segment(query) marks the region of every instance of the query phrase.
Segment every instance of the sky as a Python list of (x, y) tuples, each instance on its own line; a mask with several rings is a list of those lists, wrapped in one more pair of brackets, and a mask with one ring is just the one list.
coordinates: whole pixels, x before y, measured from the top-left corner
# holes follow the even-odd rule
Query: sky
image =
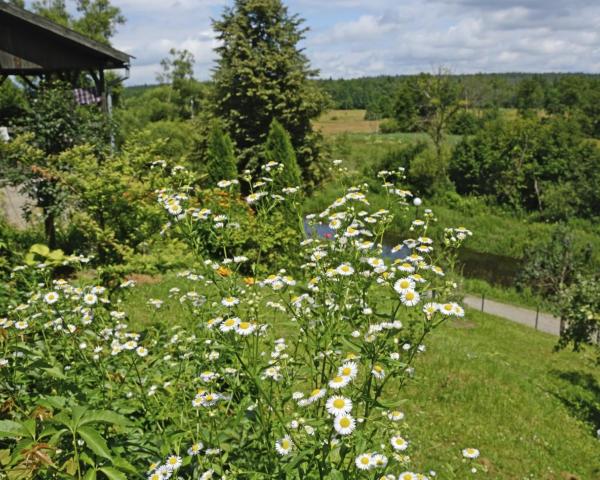
[[(433, 71), (442, 66), (456, 73), (497, 72), (579, 72), (600, 73), (600, 0), (286, 0), (289, 12), (300, 15), (309, 29), (301, 46), (311, 62), (311, 66), (319, 69), (321, 78), (348, 78), (386, 74), (408, 74)], [(134, 56), (128, 85), (154, 83), (161, 59), (167, 56), (170, 48), (189, 49), (196, 58), (195, 75), (199, 80), (209, 79), (214, 65), (216, 41), (211, 26), (211, 18), (219, 18), (225, 7), (232, 4), (232, 0), (112, 0), (113, 4), (120, 7), (127, 20), (113, 39), (113, 46)]]

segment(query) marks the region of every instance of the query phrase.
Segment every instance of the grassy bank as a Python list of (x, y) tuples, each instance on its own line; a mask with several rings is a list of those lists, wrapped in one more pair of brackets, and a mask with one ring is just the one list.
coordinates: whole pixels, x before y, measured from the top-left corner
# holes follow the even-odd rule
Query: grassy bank
[[(413, 383), (403, 392), (407, 434), (411, 441), (408, 452), (412, 460), (411, 466), (425, 472), (435, 468), (439, 478), (456, 479), (465, 477), (455, 471), (461, 448), (472, 446), (481, 449), (481, 457), (476, 463), (478, 469), (489, 471), (485, 478), (504, 479), (531, 478), (552, 480), (600, 478), (599, 466), (591, 460), (600, 456), (600, 443), (595, 436), (595, 429), (600, 427), (600, 407), (595, 396), (600, 388), (600, 373), (588, 353), (552, 352), (556, 338), (499, 318), (469, 310), (465, 319), (444, 325), (432, 335), (427, 344), (427, 352), (419, 358)], [(174, 322), (184, 313), (176, 297), (157, 311), (144, 306), (148, 298), (166, 299), (170, 288), (181, 287), (184, 292), (184, 283), (172, 274), (163, 278), (139, 277), (140, 285), (126, 302), (125, 309), (132, 312), (132, 326), (165, 319)]]
[[(470, 310), (465, 320), (447, 325), (432, 337), (428, 350), (417, 367), (416, 385), (409, 390), (405, 410), (414, 433), (411, 435), (418, 450), (413, 459), (429, 469), (452, 460), (464, 445), (474, 445), (482, 451), (481, 464), (486, 466), (489, 473), (486, 478), (505, 479), (600, 479), (600, 464), (591, 460), (600, 456), (600, 443), (595, 434), (600, 415), (597, 393), (600, 386), (600, 375), (591, 357), (566, 351), (552, 354), (555, 338), (514, 323)], [(426, 462), (424, 458), (436, 458), (435, 464)]]

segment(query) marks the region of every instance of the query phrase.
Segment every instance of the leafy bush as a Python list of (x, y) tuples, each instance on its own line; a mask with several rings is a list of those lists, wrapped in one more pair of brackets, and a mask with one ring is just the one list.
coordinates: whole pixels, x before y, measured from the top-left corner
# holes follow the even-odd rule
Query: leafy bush
[(476, 133), (480, 127), (481, 123), (477, 116), (472, 112), (463, 108), (457, 112), (452, 119), (448, 127), (449, 133), (457, 135), (472, 135)]
[[(600, 196), (596, 187), (600, 181), (600, 148), (583, 138), (576, 124), (569, 119), (553, 118), (545, 120), (537, 118), (490, 122), (474, 136), (465, 138), (455, 147), (450, 161), (449, 174), (459, 193), (494, 197), (497, 203), (507, 205), (513, 208), (537, 212), (544, 219), (567, 219), (573, 214), (583, 217), (594, 217), (600, 214)], [(566, 195), (562, 204), (559, 198), (562, 194)]]
[(401, 124), (397, 120), (393, 119), (386, 119), (381, 121), (379, 125), (379, 132), (383, 134), (387, 134), (399, 132), (401, 131)]

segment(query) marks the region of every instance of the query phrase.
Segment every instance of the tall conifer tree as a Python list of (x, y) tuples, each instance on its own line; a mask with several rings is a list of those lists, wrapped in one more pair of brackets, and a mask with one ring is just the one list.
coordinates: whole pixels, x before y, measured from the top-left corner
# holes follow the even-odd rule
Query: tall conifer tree
[(222, 45), (216, 49), (219, 56), (214, 74), (214, 85), (213, 114), (225, 121), (225, 127), (237, 147), (240, 159), (239, 168), (255, 170), (264, 160), (263, 148), (272, 120), (277, 118), (290, 135), (304, 179), (309, 185), (315, 183), (321, 176), (319, 161), (319, 135), (312, 131), (311, 120), (321, 113), (325, 105), (325, 96), (308, 80), (316, 75), (316, 71), (310, 68), (308, 60), (298, 45), (307, 30), (300, 27), (303, 21), (296, 15), (290, 15), (280, 0), (235, 0), (233, 7), (226, 9), (222, 18), (212, 23)]

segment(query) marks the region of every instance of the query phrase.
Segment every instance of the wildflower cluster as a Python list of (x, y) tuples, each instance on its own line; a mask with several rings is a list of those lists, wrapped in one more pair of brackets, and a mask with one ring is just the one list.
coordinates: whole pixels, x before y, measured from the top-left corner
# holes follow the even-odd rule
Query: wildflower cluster
[[(33, 292), (28, 302), (11, 310), (0, 326), (9, 332), (2, 369), (7, 372), (4, 382), (15, 396), (24, 387), (36, 398), (56, 397), (57, 381), (38, 382), (40, 369), (74, 381), (78, 392), (63, 389), (61, 404), (75, 417), (77, 399), (95, 408), (110, 409), (130, 418), (135, 425), (106, 431), (110, 445), (73, 426), (73, 443), (59, 437), (55, 444), (69, 451), (80, 474), (88, 467), (105, 472), (143, 464), (148, 480), (215, 478), (377, 478), (406, 480), (430, 478), (413, 471), (408, 420), (402, 411), (403, 388), (416, 373), (415, 359), (424, 353), (427, 335), (448, 318), (464, 316), (445, 270), (447, 249), (456, 247), (469, 233), (454, 230), (455, 242), (441, 242), (440, 250), (426, 233), (433, 214), (412, 222), (411, 236), (391, 249), (394, 256), (384, 255), (383, 238), (395, 214), (406, 212), (410, 192), (392, 186), (389, 173), (382, 175), (391, 194), (388, 208), (371, 209), (365, 186), (352, 187), (322, 212), (306, 217), (308, 233), (291, 254), (295, 264), (261, 273), (262, 250), (230, 254), (228, 230), (236, 228), (230, 220), (231, 198), (220, 206), (203, 206), (190, 187), (156, 192), (173, 231), (186, 240), (198, 258), (195, 266), (178, 275), (178, 286), (169, 290), (168, 298), (145, 299), (148, 317), (139, 333), (130, 327), (119, 300), (131, 282), (112, 292), (100, 286), (76, 286), (57, 280)], [(266, 222), (269, 212), (298, 193), (295, 185), (275, 193), (270, 180), (282, 167), (273, 161), (263, 168), (264, 177), (253, 182), (244, 203)], [(204, 238), (219, 242), (218, 256), (198, 246), (199, 224)], [(30, 368), (16, 383), (17, 362)], [(233, 181), (218, 182), (220, 188), (233, 190)], [(464, 457), (475, 458), (473, 449), (464, 449)], [(35, 355), (22, 345), (35, 345)], [(26, 410), (36, 408), (33, 403), (21, 406)], [(58, 404), (46, 404), (57, 411)]]

